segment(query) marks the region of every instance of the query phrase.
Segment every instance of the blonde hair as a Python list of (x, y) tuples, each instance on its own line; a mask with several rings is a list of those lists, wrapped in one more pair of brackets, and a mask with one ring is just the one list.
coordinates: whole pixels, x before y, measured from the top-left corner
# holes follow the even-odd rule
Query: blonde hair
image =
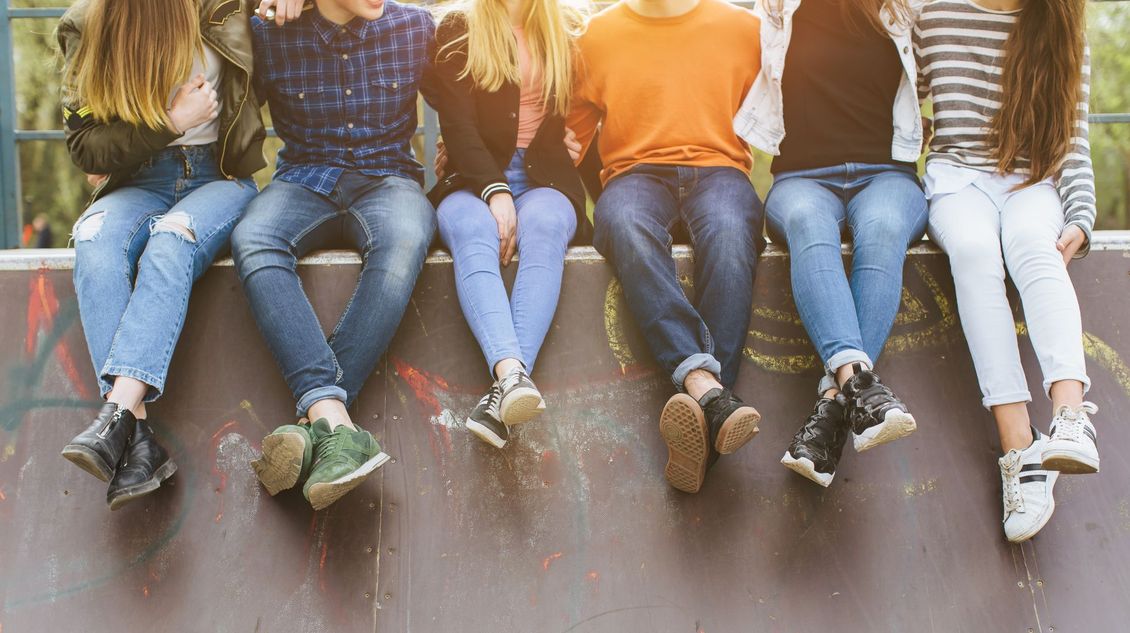
[[(586, 6), (572, 0), (523, 0), (524, 14), (522, 24), (527, 40), (531, 62), (542, 78), (542, 101), (551, 112), (563, 115), (568, 111), (574, 68), (575, 41), (583, 30), (588, 11)], [(466, 64), (459, 78), (470, 77), (477, 88), (489, 92), (497, 91), (506, 83), (521, 83), (517, 44), (504, 0), (460, 0), (440, 9), (441, 20), (449, 16), (463, 18), (467, 27), (466, 34), (447, 44), (439, 52), (440, 56), (455, 54), (457, 48), (466, 47)]]
[(90, 109), (94, 119), (104, 122), (117, 119), (127, 123), (157, 129), (171, 125), (166, 109), (167, 100), (174, 89), (189, 78), (195, 58), (203, 55), (198, 0), (91, 0), (86, 12), (81, 43), (64, 75), (64, 84), (68, 93)]

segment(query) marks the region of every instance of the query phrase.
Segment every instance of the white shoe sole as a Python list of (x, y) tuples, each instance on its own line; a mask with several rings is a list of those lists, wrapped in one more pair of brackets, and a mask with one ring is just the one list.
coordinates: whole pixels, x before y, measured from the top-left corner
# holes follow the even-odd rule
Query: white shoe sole
[(500, 419), (507, 426), (512, 426), (528, 422), (542, 413), (546, 407), (543, 397), (536, 389), (524, 388), (517, 388), (505, 397), (500, 404)]
[(262, 440), (262, 456), (249, 462), (260, 482), (272, 497), (280, 492), (294, 487), (299, 482), (306, 446), (306, 439), (300, 433), (280, 433), (269, 435)]
[(822, 473), (817, 471), (813, 462), (807, 457), (794, 458), (787, 450), (780, 461), (784, 466), (823, 487), (828, 487), (834, 478), (834, 473)]
[(1064, 440), (1059, 441), (1051, 440), (1041, 455), (1042, 467), (1047, 470), (1056, 471), (1062, 474), (1090, 474), (1099, 472), (1100, 461), (1097, 453), (1092, 454), (1083, 450), (1079, 450), (1078, 443)]
[(389, 461), (391, 457), (383, 452), (381, 452), (363, 464), (356, 470), (334, 481), (314, 484), (309, 491), (309, 501), (314, 510), (321, 510), (327, 507), (358, 486), (375, 470)]
[(468, 418), (465, 422), (466, 429), (483, 442), (502, 450), (506, 445), (507, 441), (496, 434), (488, 427), (478, 422)]
[[(1033, 525), (1022, 533), (1015, 535), (1009, 535), (1006, 530), (1006, 537), (1009, 542), (1014, 543), (1020, 543), (1029, 540), (1042, 530), (1044, 526), (1048, 523), (1055, 509), (1055, 503), (1054, 496), (1050, 496), (1048, 504), (1044, 511)], [(1048, 473), (1050, 480), (1049, 487), (1054, 488), (1055, 481), (1058, 479), (1059, 473), (1053, 471)]]
[(861, 434), (853, 434), (853, 445), (856, 452), (862, 452), (883, 444), (908, 436), (916, 430), (916, 422), (912, 415), (899, 409), (891, 409), (885, 414), (883, 422), (866, 430)]

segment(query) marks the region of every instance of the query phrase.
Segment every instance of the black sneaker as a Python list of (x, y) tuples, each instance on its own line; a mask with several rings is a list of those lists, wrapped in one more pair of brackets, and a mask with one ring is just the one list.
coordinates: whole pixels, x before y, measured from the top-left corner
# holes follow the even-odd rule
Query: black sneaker
[(499, 405), (499, 418), (505, 425), (510, 426), (528, 422), (544, 411), (546, 405), (542, 396), (523, 368), (516, 368), (500, 380), (498, 384), (501, 394)]
[(465, 422), (466, 429), (483, 441), (499, 449), (504, 448), (509, 438), (509, 431), (507, 426), (500, 421), (499, 405), (501, 398), (501, 389), (496, 382), (479, 402), (469, 415)]
[(113, 477), (135, 429), (136, 419), (130, 410), (120, 408), (116, 403), (106, 403), (102, 407), (98, 416), (88, 428), (73, 439), (61, 452), (62, 456), (99, 479), (108, 483)]
[(707, 392), (698, 402), (703, 411), (710, 433), (711, 445), (720, 455), (728, 455), (739, 449), (757, 434), (760, 415), (753, 407), (745, 404), (728, 389), (716, 388)]
[(145, 420), (137, 420), (134, 433), (127, 450), (107, 491), (107, 501), (111, 510), (116, 510), (127, 503), (157, 490), (163, 482), (171, 477), (178, 468), (167, 452), (157, 441), (151, 428)]
[(845, 412), (846, 402), (842, 394), (837, 394), (834, 399), (826, 398), (819, 399), (805, 424), (794, 436), (791, 444), (781, 460), (783, 465), (814, 482), (826, 488), (832, 481), (848, 435), (848, 430)]
[(848, 403), (847, 416), (853, 431), (853, 443), (856, 451), (861, 452), (906, 436), (916, 430), (916, 422), (903, 403), (898, 399), (890, 389), (881, 383), (878, 375), (856, 364), (855, 369), (857, 373), (846, 381), (842, 391)]

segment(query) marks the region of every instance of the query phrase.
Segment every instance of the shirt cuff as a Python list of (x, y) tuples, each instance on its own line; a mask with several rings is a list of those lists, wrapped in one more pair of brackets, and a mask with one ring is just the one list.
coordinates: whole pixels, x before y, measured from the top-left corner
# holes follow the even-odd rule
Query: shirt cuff
[(503, 182), (495, 182), (497, 183), (492, 183), (483, 188), (480, 194), (480, 198), (485, 202), (489, 204), (490, 198), (494, 195), (500, 193), (512, 193), (507, 183)]

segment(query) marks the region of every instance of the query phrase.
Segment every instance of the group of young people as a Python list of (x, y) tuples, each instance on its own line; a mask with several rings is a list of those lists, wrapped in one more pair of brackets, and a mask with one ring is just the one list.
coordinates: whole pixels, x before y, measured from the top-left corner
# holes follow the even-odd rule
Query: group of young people
[[(148, 424), (147, 406), (161, 395), (193, 283), (229, 245), (253, 314), (296, 400), (296, 421), (270, 433), (252, 467), (270, 494), (299, 485), (315, 510), (332, 504), (389, 459), (373, 436), (353, 423), (348, 411), (400, 322), (435, 230), (452, 255), (458, 299), (494, 383), (466, 419), (467, 430), (494, 447), (505, 447), (511, 426), (530, 421), (547, 407), (531, 376), (558, 301), (567, 247), (589, 239), (614, 268), (633, 316), (675, 391), (659, 415), (658, 428), (669, 450), (665, 479), (678, 490), (697, 492), (716, 459), (741, 449), (758, 431), (759, 413), (733, 393), (752, 309), (754, 276), (764, 231), (789, 249), (793, 298), (825, 369), (814, 408), (785, 451), (782, 464), (822, 486), (830, 485), (848, 438), (860, 452), (909, 435), (917, 427), (907, 405), (873, 372), (899, 309), (905, 250), (926, 233), (949, 254), (961, 316), (983, 395), (1000, 431), (1004, 532), (1012, 542), (1031, 538), (1051, 517), (1056, 477), (1099, 469), (1079, 309), (1066, 265), (1087, 250), (1096, 210), (1087, 136), (1088, 61), (1082, 0), (756, 0), (752, 11), (718, 0), (623, 0), (594, 15), (564, 0), (465, 0), (430, 10), (387, 0), (78, 0), (60, 23), (67, 142), (76, 163), (99, 187), (75, 226), (75, 283), (84, 330), (106, 404), (62, 455), (109, 484), (111, 509), (153, 491), (177, 469)], [(342, 245), (359, 250), (363, 263), (353, 295), (327, 339), (295, 272), (299, 258), (314, 249)], [(1030, 423), (1013, 315), (1005, 291), (1006, 270), (1018, 289), (1055, 416), (1045, 434)], [(439, 183), (425, 195), (422, 166), (413, 155), (418, 93), (438, 112), (443, 138)], [(260, 194), (249, 177), (264, 166), (261, 108), (266, 103), (283, 144), (274, 179)], [(774, 183), (763, 205), (750, 182), (751, 146), (773, 155)], [(694, 299), (680, 287), (670, 245), (684, 234), (694, 248)], [(599, 180), (587, 189), (597, 203), (590, 223), (579, 165), (593, 150), (600, 160)], [(517, 278), (509, 295), (500, 274), (517, 254)], [(840, 256), (844, 237), (853, 243), (850, 275)], [(915, 164), (929, 140), (925, 178), (920, 181)], [(933, 102), (933, 124), (921, 117), (924, 100)]]

